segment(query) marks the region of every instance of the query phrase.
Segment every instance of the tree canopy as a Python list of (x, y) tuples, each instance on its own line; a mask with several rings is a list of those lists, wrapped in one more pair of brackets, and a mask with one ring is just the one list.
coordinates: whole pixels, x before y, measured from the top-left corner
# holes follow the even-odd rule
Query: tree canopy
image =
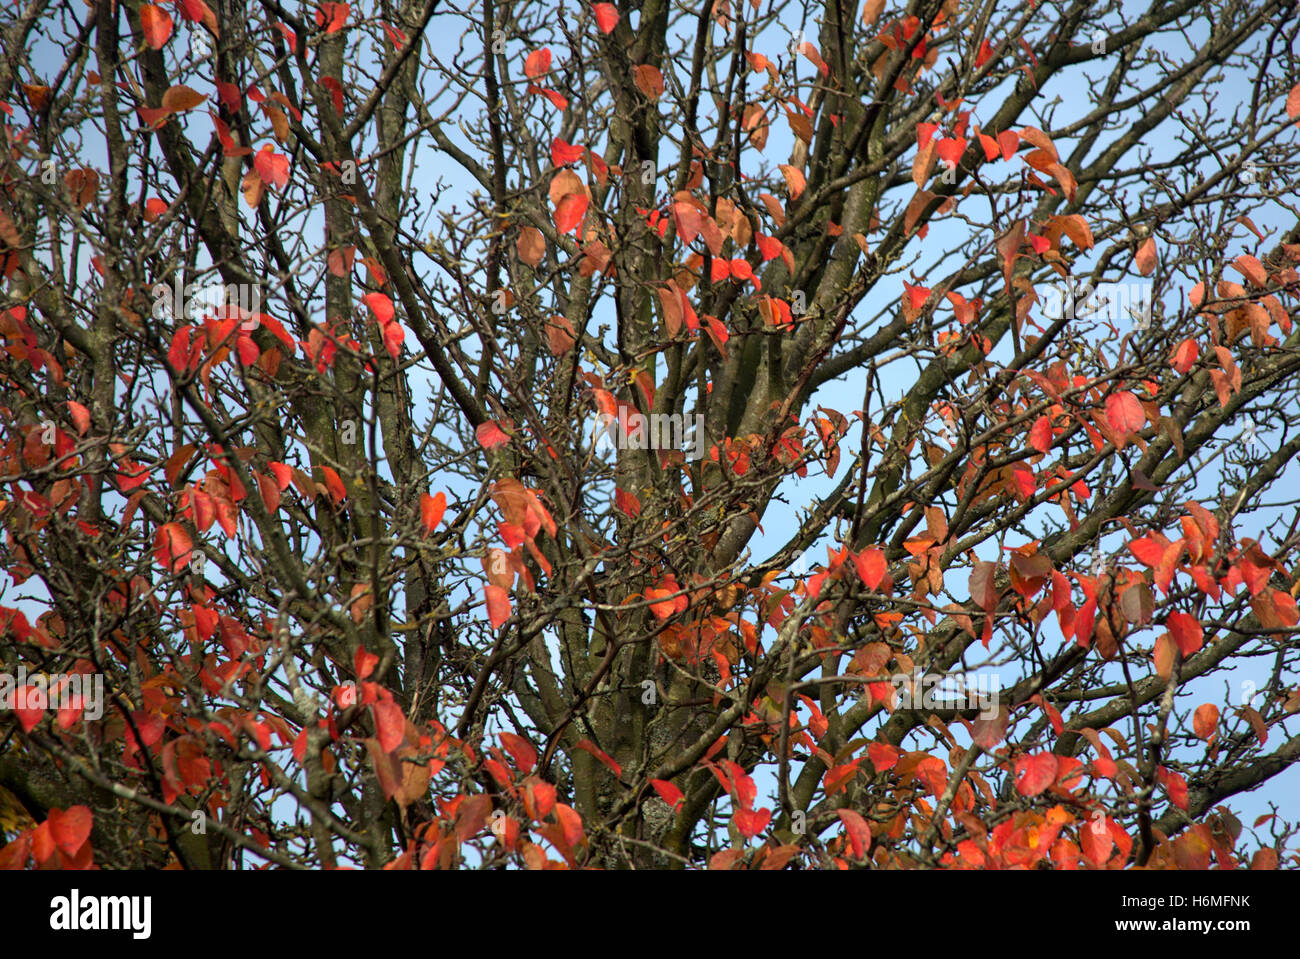
[(1300, 231), (1296, 4), (1282, 0), (1114, 2), (752, 0), (597, 2), (52, 3), (32, 0), (0, 24), (0, 383), (0, 670), (14, 679), (0, 715), (0, 864), (148, 868), (1193, 868), (1295, 864), (1295, 828), (1274, 806), (1300, 750), (1297, 665)]

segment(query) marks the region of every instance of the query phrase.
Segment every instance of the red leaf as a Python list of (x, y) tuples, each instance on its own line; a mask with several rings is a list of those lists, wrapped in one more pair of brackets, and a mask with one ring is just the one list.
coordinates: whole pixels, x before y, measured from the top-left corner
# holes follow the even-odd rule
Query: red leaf
[(1135, 433), (1146, 423), (1146, 416), (1139, 400), (1131, 391), (1121, 391), (1107, 397), (1105, 405), (1107, 420), (1116, 431), (1122, 434)]
[(1199, 355), (1199, 348), (1197, 342), (1191, 338), (1185, 338), (1174, 350), (1170, 361), (1173, 368), (1181, 374), (1186, 374), (1195, 363)]
[(354, 656), (354, 671), (358, 680), (365, 680), (379, 663), (379, 656), (366, 650), (363, 646), (359, 646)]
[(1036, 480), (1032, 469), (1022, 462), (1015, 462), (1011, 467), (1012, 479), (1021, 498), (1026, 500), (1032, 497), (1036, 489)]
[(329, 2), (322, 2), (315, 15), (316, 26), (325, 26), (327, 34), (334, 34), (345, 27), (351, 9), (347, 3)]
[(584, 192), (574, 192), (565, 195), (559, 202), (554, 215), (554, 221), (557, 231), (562, 234), (566, 234), (577, 229), (580, 225), (589, 205), (589, 199)]
[(1020, 144), (1020, 136), (1013, 130), (1005, 130), (997, 135), (997, 140), (1001, 149), (1004, 161), (1009, 161), (1015, 155), (1019, 148)]
[(615, 505), (620, 511), (633, 518), (637, 517), (641, 511), (641, 505), (639, 500), (635, 495), (625, 491), (620, 488), (616, 488), (615, 493)]
[(48, 699), (44, 690), (26, 684), (13, 692), (13, 711), (17, 716), (24, 732), (29, 733), (41, 720), (45, 713)]
[(64, 811), (51, 808), (48, 819), (51, 836), (60, 850), (70, 857), (74, 857), (90, 836), (93, 823), (93, 815), (90, 809), (83, 805), (75, 805)]
[(535, 748), (524, 738), (515, 734), (507, 732), (500, 732), (499, 737), (502, 745), (510, 754), (517, 769), (526, 776), (536, 764), (538, 758)]
[(759, 810), (739, 809), (734, 813), (733, 820), (740, 834), (746, 839), (750, 839), (762, 832), (767, 826), (771, 818), (771, 809), (764, 808)]
[(1190, 656), (1203, 647), (1204, 639), (1204, 634), (1202, 626), (1196, 618), (1185, 612), (1178, 611), (1169, 614), (1166, 625), (1184, 657)]
[(1051, 448), (1053, 436), (1049, 417), (1045, 415), (1038, 418), (1031, 429), (1029, 436), (1030, 446), (1042, 453), (1047, 453)]
[(173, 22), (170, 16), (159, 6), (152, 4), (145, 4), (140, 9), (140, 17), (141, 25), (147, 44), (154, 50), (160, 50), (171, 36), (173, 31)]
[(584, 833), (581, 817), (574, 809), (563, 803), (556, 803), (555, 808), (556, 817), (561, 827), (565, 841), (572, 847), (582, 841)]
[(511, 612), (511, 606), (509, 596), (505, 589), (489, 583), (483, 588), (490, 622), (493, 628), (498, 628), (509, 619)]
[(1057, 758), (1052, 752), (1042, 752), (1020, 757), (1016, 762), (1016, 789), (1022, 796), (1031, 797), (1038, 795), (1048, 788), (1056, 778), (1058, 766)]
[(854, 858), (860, 860), (865, 859), (871, 846), (871, 835), (869, 826), (863, 817), (855, 811), (850, 809), (838, 809), (837, 813), (844, 826)]
[(553, 165), (558, 167), (581, 160), (585, 151), (584, 147), (572, 145), (561, 138), (555, 137), (552, 142), (551, 153)]
[(441, 521), (446, 510), (446, 496), (444, 492), (440, 492), (433, 496), (426, 494), (421, 494), (421, 524), (425, 535), (432, 533)]
[(886, 557), (882, 549), (872, 548), (861, 552), (853, 557), (854, 565), (863, 584), (870, 590), (875, 591), (883, 580), (887, 569)]
[(479, 425), (476, 429), (476, 437), (480, 445), (487, 450), (509, 443), (509, 438), (495, 421), (489, 421)]
[(1291, 88), (1288, 95), (1285, 103), (1285, 107), (1288, 117), (1293, 120), (1300, 116), (1300, 83)]
[(381, 292), (371, 292), (362, 297), (363, 302), (370, 307), (380, 325), (386, 325), (394, 318), (394, 307), (390, 298)]
[(154, 546), (154, 556), (157, 563), (176, 575), (188, 566), (193, 552), (192, 540), (184, 528), (179, 523), (168, 523), (159, 528), (155, 535)]
[(758, 247), (763, 260), (765, 262), (780, 256), (785, 245), (778, 239), (760, 234), (755, 236), (755, 241)]
[(612, 771), (616, 777), (621, 778), (622, 773), (621, 766), (608, 755), (588, 739), (582, 739), (575, 744), (575, 748), (579, 748), (589, 753)]
[(593, 4), (593, 9), (598, 27), (602, 33), (607, 34), (613, 31), (619, 21), (619, 15), (617, 9), (612, 3), (601, 3)]
[(325, 484), (330, 496), (335, 504), (342, 502), (346, 497), (346, 489), (337, 471), (330, 467), (322, 465), (321, 470), (325, 480)]
[(80, 403), (75, 401), (67, 401), (67, 406), (79, 435), (84, 436), (89, 429), (91, 424), (89, 411), (87, 407)]
[(661, 800), (673, 807), (684, 801), (684, 795), (678, 787), (669, 781), (657, 779), (650, 779), (650, 784), (655, 790)]
[(399, 705), (391, 700), (380, 700), (371, 705), (379, 743), (384, 752), (391, 753), (399, 747), (405, 736), (406, 720)]
[(1216, 705), (1209, 703), (1204, 703), (1196, 709), (1193, 719), (1193, 730), (1198, 737), (1204, 740), (1209, 741), (1216, 731), (1220, 717), (1220, 711)]
[(1160, 766), (1157, 772), (1157, 777), (1166, 790), (1173, 805), (1184, 811), (1188, 811), (1188, 788), (1185, 779), (1179, 774)]
[(541, 48), (530, 53), (525, 62), (525, 75), (531, 80), (538, 80), (550, 71), (552, 56), (550, 48)]
[(254, 167), (258, 175), (265, 182), (278, 189), (283, 189), (289, 182), (289, 160), (286, 156), (275, 153), (272, 147), (268, 144), (262, 147), (254, 157)]
[(897, 748), (885, 743), (873, 742), (868, 745), (867, 750), (868, 757), (877, 772), (882, 772), (892, 768), (898, 763), (900, 752)]

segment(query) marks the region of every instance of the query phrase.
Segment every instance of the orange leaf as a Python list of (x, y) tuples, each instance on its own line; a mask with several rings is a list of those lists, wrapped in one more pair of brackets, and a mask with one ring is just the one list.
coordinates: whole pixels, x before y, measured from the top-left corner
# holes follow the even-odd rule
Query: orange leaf
[(199, 106), (207, 99), (206, 95), (201, 94), (185, 85), (176, 85), (169, 88), (163, 95), (161, 103), (162, 109), (172, 112), (185, 112)]
[(1196, 709), (1193, 719), (1193, 728), (1196, 735), (1203, 740), (1209, 741), (1214, 734), (1219, 722), (1220, 714), (1218, 707), (1210, 703), (1205, 703)]
[(544, 255), (546, 247), (544, 236), (537, 228), (526, 226), (520, 230), (516, 243), (516, 248), (521, 260), (530, 266), (537, 266), (541, 261)]
[(650, 64), (642, 64), (633, 68), (634, 83), (643, 95), (652, 100), (658, 100), (663, 94), (665, 87), (663, 76), (658, 68)]
[(167, 523), (158, 529), (154, 542), (154, 556), (159, 565), (175, 574), (181, 572), (190, 562), (193, 550), (192, 541), (185, 529), (179, 523)]
[(863, 817), (853, 809), (838, 809), (837, 813), (845, 829), (852, 852), (853, 858), (860, 860), (865, 859), (871, 846), (871, 835), (869, 826)]
[(141, 26), (147, 43), (153, 50), (160, 50), (171, 36), (173, 31), (173, 22), (170, 16), (159, 6), (152, 4), (145, 4), (140, 9)]
[(1016, 789), (1022, 796), (1031, 797), (1038, 795), (1048, 788), (1055, 780), (1058, 768), (1057, 757), (1048, 751), (1020, 757), (1016, 762)]
[(326, 466), (322, 466), (321, 470), (325, 480), (326, 488), (333, 500), (336, 504), (342, 502), (346, 497), (346, 489), (338, 473), (333, 468)]
[(526, 76), (531, 80), (539, 79), (549, 72), (552, 58), (549, 48), (541, 48), (530, 53), (526, 59), (524, 68)]
[(432, 533), (441, 521), (445, 512), (447, 502), (445, 492), (439, 492), (434, 497), (426, 493), (421, 494), (421, 524), (425, 535)]
[(1154, 271), (1157, 260), (1157, 252), (1154, 237), (1148, 237), (1139, 247), (1135, 256), (1135, 264), (1139, 272), (1144, 276), (1148, 276)]
[(1135, 433), (1146, 423), (1146, 416), (1139, 400), (1131, 391), (1121, 391), (1107, 397), (1105, 405), (1107, 420), (1116, 431), (1122, 434)]
[(803, 173), (795, 167), (788, 164), (779, 164), (778, 167), (782, 173), (787, 183), (787, 192), (791, 201), (797, 200), (806, 188), (806, 179)]
[(505, 589), (489, 583), (483, 588), (490, 622), (493, 628), (498, 628), (509, 619), (511, 612), (511, 606), (509, 596)]

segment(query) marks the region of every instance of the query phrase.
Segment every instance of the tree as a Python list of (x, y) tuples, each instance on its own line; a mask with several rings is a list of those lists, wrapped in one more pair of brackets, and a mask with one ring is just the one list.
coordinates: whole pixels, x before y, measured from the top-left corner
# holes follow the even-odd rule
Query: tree
[(1140, 16), (1112, 3), (573, 3), (247, 4), (27, 4), (5, 25), (0, 90), (6, 144), (0, 205), (4, 660), (12, 695), (0, 724), (6, 865), (377, 867), (1178, 867), (1295, 861), (1294, 827), (1269, 813), (1246, 828), (1234, 812), (1258, 786), (1268, 800), (1297, 756), (1297, 507), (1300, 222), (1293, 201), (1300, 156), (1294, 2), (1153, 3)]

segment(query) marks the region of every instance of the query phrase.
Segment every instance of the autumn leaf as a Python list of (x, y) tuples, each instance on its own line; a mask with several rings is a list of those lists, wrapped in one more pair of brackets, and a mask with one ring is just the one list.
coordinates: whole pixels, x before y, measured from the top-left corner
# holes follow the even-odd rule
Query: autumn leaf
[(503, 746), (510, 754), (517, 769), (525, 775), (532, 771), (538, 759), (536, 750), (530, 742), (522, 737), (513, 733), (503, 731), (498, 734)]
[(51, 836), (59, 849), (68, 857), (75, 857), (90, 836), (93, 824), (93, 815), (91, 810), (83, 805), (74, 805), (65, 810), (51, 809), (48, 815)]
[(861, 860), (865, 859), (870, 849), (871, 843), (871, 832), (866, 820), (858, 813), (852, 809), (842, 808), (837, 810), (837, 814), (844, 827), (854, 859)]
[(1187, 612), (1177, 611), (1169, 614), (1166, 620), (1166, 625), (1174, 639), (1180, 651), (1184, 657), (1190, 656), (1202, 648), (1204, 641), (1204, 631), (1199, 621)]
[(671, 807), (675, 807), (684, 800), (684, 795), (678, 787), (669, 781), (658, 779), (650, 779), (649, 783), (662, 801)]
[(1171, 356), (1170, 364), (1179, 374), (1185, 374), (1192, 368), (1199, 356), (1199, 346), (1193, 338), (1186, 338), (1176, 346)]
[(173, 22), (170, 16), (159, 6), (152, 4), (143, 4), (140, 9), (140, 18), (142, 31), (150, 48), (154, 50), (161, 50), (173, 33)]
[(590, 202), (588, 196), (584, 193), (568, 193), (561, 199), (554, 215), (554, 223), (557, 231), (562, 234), (576, 231), (581, 224)]
[(552, 58), (550, 48), (541, 48), (531, 52), (525, 60), (525, 74), (528, 79), (535, 81), (543, 77), (550, 71)]
[(1220, 714), (1218, 707), (1213, 704), (1205, 703), (1198, 707), (1195, 711), (1193, 719), (1193, 728), (1196, 736), (1208, 742), (1215, 733), (1219, 722)]
[(382, 325), (388, 324), (394, 317), (394, 307), (391, 299), (383, 293), (371, 292), (362, 297), (363, 302), (369, 307), (375, 316), (377, 321)]
[(507, 444), (510, 437), (504, 432), (496, 421), (487, 421), (476, 427), (475, 432), (477, 440), (481, 447), (489, 450)]
[(1105, 407), (1107, 422), (1120, 434), (1137, 433), (1146, 423), (1146, 415), (1137, 397), (1130, 391), (1121, 391), (1110, 395), (1106, 398)]
[(1148, 276), (1154, 271), (1157, 261), (1157, 251), (1154, 237), (1148, 237), (1139, 247), (1135, 256), (1135, 264), (1141, 275)]
[(493, 584), (487, 584), (484, 588), (484, 595), (490, 622), (493, 628), (498, 628), (509, 619), (511, 612), (511, 606), (509, 596), (505, 589)]
[(766, 808), (760, 809), (737, 809), (732, 818), (740, 834), (746, 839), (750, 839), (762, 832), (767, 826), (771, 819), (771, 810)]
[(633, 79), (638, 90), (650, 100), (658, 100), (662, 95), (665, 89), (664, 79), (660, 70), (652, 64), (643, 64), (633, 67)]
[(200, 105), (207, 99), (206, 95), (197, 92), (185, 85), (176, 85), (169, 88), (163, 95), (161, 103), (161, 109), (174, 113), (186, 112)]
[(778, 168), (785, 178), (787, 185), (787, 192), (791, 201), (797, 200), (802, 194), (806, 187), (806, 180), (803, 173), (794, 166), (787, 164), (779, 164)]
[(1053, 438), (1050, 420), (1046, 415), (1037, 418), (1029, 434), (1029, 444), (1035, 449), (1044, 454), (1050, 450)]
[(589, 740), (584, 738), (574, 744), (575, 748), (582, 749), (594, 757), (609, 769), (616, 777), (621, 778), (622, 774), (621, 766), (606, 753)]
[(1048, 788), (1056, 780), (1058, 765), (1057, 758), (1052, 752), (1040, 752), (1035, 754), (1020, 757), (1015, 763), (1016, 779), (1016, 789), (1023, 796), (1031, 798), (1038, 795)]
[(156, 563), (174, 574), (178, 574), (189, 565), (193, 551), (192, 540), (184, 528), (178, 523), (167, 523), (160, 527), (155, 535), (154, 544), (154, 554)]
[(434, 497), (426, 493), (421, 494), (421, 525), (425, 536), (432, 533), (441, 521), (446, 509), (447, 502), (445, 493), (440, 491)]
[(275, 153), (273, 147), (268, 144), (262, 147), (254, 157), (254, 168), (261, 180), (278, 190), (282, 190), (289, 183), (289, 161), (287, 156)]
[(593, 4), (593, 8), (599, 30), (605, 34), (611, 33), (619, 21), (619, 14), (614, 4), (601, 2)]

